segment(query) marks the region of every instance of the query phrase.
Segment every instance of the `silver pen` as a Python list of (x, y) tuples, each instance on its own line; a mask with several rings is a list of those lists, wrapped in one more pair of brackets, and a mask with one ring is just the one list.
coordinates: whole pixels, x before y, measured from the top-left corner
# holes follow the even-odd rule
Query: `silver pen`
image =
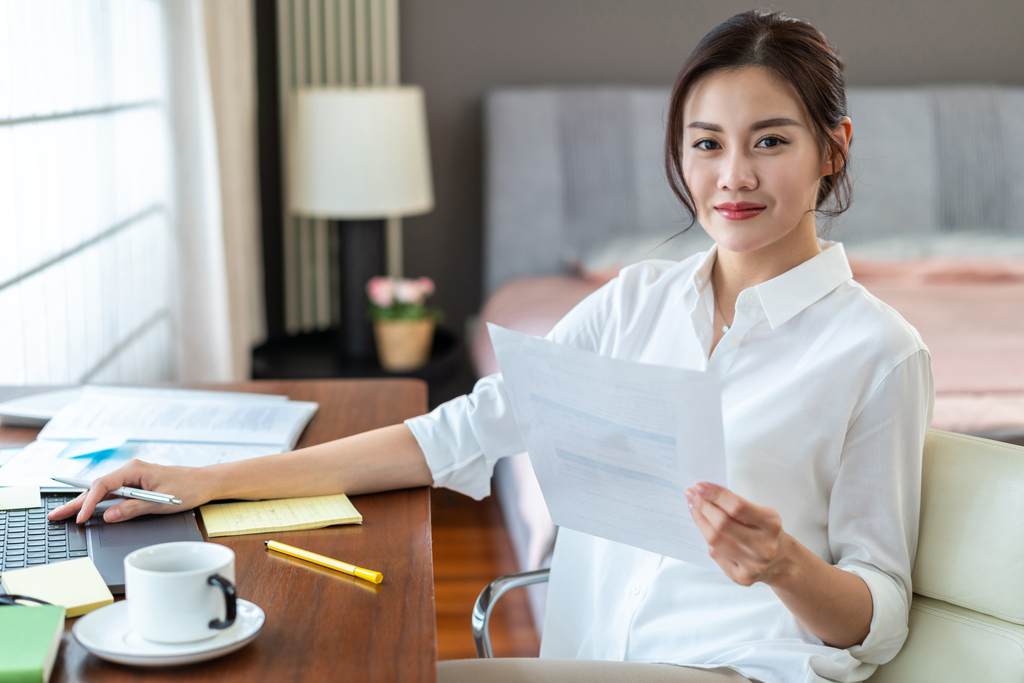
[[(129, 487), (122, 487), (108, 492), (108, 494), (122, 497), (148, 501), (156, 503), (180, 505), (181, 500), (169, 494), (155, 492)], [(54, 481), (77, 488), (89, 490), (92, 486), (92, 482), (85, 480), (55, 477), (51, 477)]]

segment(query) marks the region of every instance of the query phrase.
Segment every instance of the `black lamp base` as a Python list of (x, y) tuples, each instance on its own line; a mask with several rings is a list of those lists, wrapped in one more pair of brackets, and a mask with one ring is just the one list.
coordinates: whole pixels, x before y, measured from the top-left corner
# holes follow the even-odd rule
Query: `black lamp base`
[(367, 316), (368, 301), (365, 286), (369, 279), (384, 274), (384, 220), (359, 220), (355, 221), (337, 221), (339, 240), (341, 323), (337, 332), (338, 349), (344, 357), (355, 360), (366, 360), (376, 358), (372, 326)]

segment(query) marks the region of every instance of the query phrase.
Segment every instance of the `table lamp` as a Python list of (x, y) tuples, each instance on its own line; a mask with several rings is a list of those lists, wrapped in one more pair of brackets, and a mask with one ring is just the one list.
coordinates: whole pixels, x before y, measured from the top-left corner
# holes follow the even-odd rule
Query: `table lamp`
[(364, 284), (379, 272), (379, 256), (372, 257), (386, 223), (387, 275), (401, 278), (403, 269), (402, 232), (400, 217), (430, 212), (434, 203), (423, 91), (414, 86), (352, 88), (330, 87), (299, 87), (289, 129), (288, 201), (291, 213), (314, 218), (340, 220), (342, 332), (346, 354), (352, 358), (366, 357), (372, 352), (372, 332), (365, 318), (366, 302)]

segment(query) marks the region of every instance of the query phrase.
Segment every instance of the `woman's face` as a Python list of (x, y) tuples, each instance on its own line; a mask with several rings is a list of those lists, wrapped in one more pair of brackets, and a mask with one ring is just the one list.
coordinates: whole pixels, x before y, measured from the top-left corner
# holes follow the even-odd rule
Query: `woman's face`
[(716, 72), (699, 81), (690, 92), (684, 105), (683, 174), (693, 199), (699, 222), (722, 249), (734, 252), (756, 252), (760, 250), (798, 250), (816, 237), (813, 211), (820, 178), (833, 172), (830, 164), (824, 158), (795, 89), (759, 66)]

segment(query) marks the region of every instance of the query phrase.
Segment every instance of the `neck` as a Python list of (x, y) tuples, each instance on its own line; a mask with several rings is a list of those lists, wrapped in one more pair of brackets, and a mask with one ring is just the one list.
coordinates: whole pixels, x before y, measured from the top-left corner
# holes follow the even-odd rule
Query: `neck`
[(812, 258), (821, 251), (817, 239), (813, 214), (808, 214), (804, 222), (780, 240), (756, 250), (740, 252), (731, 251), (719, 245), (712, 275), (715, 296), (730, 325), (738, 294), (744, 290), (769, 280)]

